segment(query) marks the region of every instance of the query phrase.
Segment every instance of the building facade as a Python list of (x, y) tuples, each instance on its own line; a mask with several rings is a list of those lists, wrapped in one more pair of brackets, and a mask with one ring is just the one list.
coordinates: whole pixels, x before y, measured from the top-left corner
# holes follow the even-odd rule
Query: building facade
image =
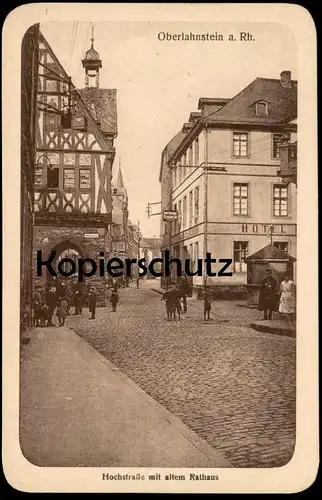
[(115, 181), (112, 185), (112, 220), (110, 236), (111, 244), (111, 256), (123, 259), (126, 257), (127, 253), (128, 229), (128, 219), (129, 215), (128, 208), (128, 196), (127, 191), (124, 185), (121, 168), (119, 168)]
[[(171, 233), (172, 254), (182, 260), (190, 259), (192, 272), (197, 270), (197, 260), (204, 258), (207, 251), (214, 259), (231, 259), (232, 263), (226, 272), (232, 272), (232, 276), (207, 277), (208, 284), (224, 283), (247, 284), (247, 269), (246, 258), (272, 241), (276, 247), (296, 258), (296, 184), (284, 182), (278, 175), (281, 162), (279, 146), (286, 136), (292, 143), (296, 141), (297, 125), (297, 82), (291, 79), (290, 71), (282, 71), (280, 79), (257, 78), (233, 98), (199, 98), (199, 113), (191, 113), (188, 123), (183, 125), (184, 136), (172, 154), (168, 155), (166, 162), (172, 172), (171, 207), (179, 213), (178, 220), (169, 224), (166, 230), (163, 224), (163, 242), (166, 231)], [(203, 284), (203, 276), (193, 276), (193, 285)], [(166, 186), (164, 165), (161, 169), (161, 186)], [(212, 269), (218, 272), (223, 265), (215, 264)], [(165, 196), (162, 190), (161, 199)]]
[(21, 184), (21, 247), (20, 270), (21, 274), (20, 303), (20, 317), (21, 329), (24, 330), (31, 326), (32, 277), (33, 255), (32, 249), (33, 237), (33, 205), (34, 171), (36, 151), (35, 148), (35, 133), (36, 117), (35, 113), (37, 94), (37, 82), (39, 39), (39, 23), (29, 28), (23, 38), (21, 50)]
[[(48, 258), (52, 251), (57, 252), (52, 265), (66, 256), (75, 260), (79, 257), (90, 257), (97, 261), (99, 252), (103, 251), (107, 258), (110, 254), (110, 226), (112, 219), (112, 201), (111, 188), (112, 168), (115, 155), (114, 140), (117, 134), (116, 90), (103, 89), (99, 88), (99, 70), (102, 66), (99, 56), (92, 43), (82, 62), (85, 72), (85, 88), (77, 90), (41, 32), (39, 42), (38, 84), (36, 116), (36, 154), (34, 188), (34, 214), (35, 218), (34, 251), (41, 250), (44, 258)], [(52, 276), (45, 270), (39, 281), (51, 280)], [(98, 277), (96, 286), (103, 287), (102, 279)]]
[[(161, 238), (148, 238), (142, 237), (140, 243), (141, 254), (145, 261), (145, 265), (148, 266), (153, 259), (162, 258), (161, 247)], [(161, 262), (156, 262), (153, 267), (156, 273), (160, 273), (162, 270), (162, 266)], [(149, 269), (146, 275), (147, 280), (148, 279), (157, 277), (151, 273)]]

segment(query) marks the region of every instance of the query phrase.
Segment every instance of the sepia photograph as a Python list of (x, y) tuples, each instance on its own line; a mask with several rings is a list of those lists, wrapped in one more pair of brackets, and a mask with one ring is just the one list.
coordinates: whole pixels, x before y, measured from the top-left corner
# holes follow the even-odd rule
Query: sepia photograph
[(99, 468), (98, 481), (108, 488), (128, 481), (128, 492), (134, 484), (176, 483), (177, 491), (204, 482), (215, 493), (223, 469), (274, 470), (290, 465), (297, 445), (298, 295), (306, 289), (299, 276), (300, 251), (298, 157), (298, 89), (303, 85), (299, 68), (299, 47), (295, 34), (286, 24), (268, 21), (183, 21), (112, 20), (77, 16), (75, 9), (74, 17), (47, 19), (35, 16), (20, 41), (20, 128), (20, 189), (20, 221), (15, 228), (20, 242), (19, 355), (19, 446), (24, 459), (37, 468)]

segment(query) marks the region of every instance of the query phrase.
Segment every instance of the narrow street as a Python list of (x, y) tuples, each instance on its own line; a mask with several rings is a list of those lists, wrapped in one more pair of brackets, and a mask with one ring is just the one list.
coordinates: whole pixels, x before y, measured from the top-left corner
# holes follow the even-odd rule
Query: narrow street
[(153, 291), (151, 283), (144, 282), (138, 291), (135, 286), (120, 290), (120, 300), (116, 313), (109, 307), (96, 309), (96, 320), (89, 321), (88, 309), (84, 309), (81, 316), (69, 316), (65, 324), (114, 364), (152, 397), (220, 452), (236, 467), (281, 467), (291, 460), (295, 444), (295, 339), (257, 332), (248, 327), (252, 320), (261, 317), (258, 311), (239, 307), (232, 302), (213, 302), (212, 322), (204, 325), (202, 309), (193, 299), (188, 302), (188, 311), (179, 322), (167, 322), (164, 304), (159, 294)]

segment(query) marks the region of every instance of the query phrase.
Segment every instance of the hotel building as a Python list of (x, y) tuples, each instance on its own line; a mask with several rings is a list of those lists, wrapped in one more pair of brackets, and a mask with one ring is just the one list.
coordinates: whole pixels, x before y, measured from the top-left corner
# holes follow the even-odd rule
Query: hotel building
[[(230, 277), (207, 277), (208, 283), (247, 284), (247, 266), (245, 259), (271, 242), (277, 247), (296, 258), (296, 183), (284, 181), (279, 175), (281, 162), (279, 144), (286, 141), (296, 144), (297, 122), (297, 82), (292, 80), (290, 71), (283, 71), (279, 79), (257, 78), (233, 98), (199, 98), (198, 111), (192, 113), (180, 132), (171, 140), (162, 153), (160, 174), (162, 209), (178, 210), (178, 220), (174, 222), (162, 222), (161, 233), (162, 238), (161, 251), (171, 248), (172, 255), (183, 260), (190, 258), (196, 269), (197, 258), (205, 258), (205, 250), (211, 253), (212, 258), (231, 259), (232, 263), (229, 270), (234, 274)], [(193, 285), (202, 285), (203, 276), (193, 276)], [(221, 265), (213, 265), (214, 271), (219, 270)]]

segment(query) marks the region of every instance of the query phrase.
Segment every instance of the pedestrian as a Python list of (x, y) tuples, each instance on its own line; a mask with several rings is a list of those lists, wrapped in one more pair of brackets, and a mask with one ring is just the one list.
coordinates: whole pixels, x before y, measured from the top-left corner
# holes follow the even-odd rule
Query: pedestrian
[(64, 326), (66, 318), (68, 314), (68, 303), (66, 299), (66, 297), (64, 297), (60, 299), (57, 306), (57, 310), (56, 314), (58, 318), (59, 322), (59, 327)]
[(45, 301), (43, 300), (41, 301), (40, 318), (40, 326), (44, 327), (47, 326), (48, 326), (48, 317), (49, 317), (48, 313), (48, 309), (49, 309)]
[(181, 300), (181, 294), (179, 286), (176, 286), (173, 291), (173, 316), (175, 320), (176, 318), (176, 313), (178, 316), (179, 321), (180, 319), (180, 313), (182, 312), (181, 303), (180, 298)]
[(138, 276), (136, 280), (136, 286), (138, 290), (140, 287), (140, 277)]
[(272, 320), (272, 311), (277, 311), (278, 297), (278, 284), (276, 279), (272, 275), (272, 271), (268, 268), (265, 273), (265, 277), (262, 282), (261, 285), (259, 297), (258, 310), (263, 311), (264, 313), (264, 320)]
[(113, 287), (112, 290), (110, 298), (110, 300), (112, 307), (112, 311), (115, 312), (116, 310), (119, 299), (118, 295), (118, 291), (116, 287)]
[(41, 287), (40, 285), (36, 285), (34, 294), (33, 295), (33, 326), (38, 327), (36, 326), (41, 326), (41, 310), (42, 300)]
[(96, 305), (97, 296), (95, 287), (91, 287), (89, 293), (88, 299), (89, 303), (89, 311), (91, 314), (90, 320), (91, 319), (95, 319)]
[(281, 294), (280, 298), (279, 307), (279, 312), (283, 314), (287, 322), (292, 322), (294, 319), (296, 307), (296, 288), (294, 282), (290, 278), (289, 274), (286, 274), (283, 281), (281, 282), (280, 289)]
[(163, 295), (161, 299), (161, 301), (165, 301), (167, 316), (168, 321), (171, 321), (174, 314), (174, 310), (177, 296), (174, 286), (170, 285), (168, 289)]
[(183, 312), (186, 313), (187, 311), (187, 296), (189, 292), (190, 288), (189, 281), (187, 277), (184, 273), (180, 279), (179, 284), (180, 295), (183, 303)]
[(107, 284), (106, 283), (105, 292), (105, 305), (107, 308), (110, 301), (110, 298), (111, 294), (109, 285)]
[(210, 315), (212, 300), (212, 294), (210, 289), (206, 286), (204, 294), (204, 322), (209, 321), (211, 320)]
[(55, 326), (52, 321), (53, 316), (57, 305), (57, 301), (58, 297), (57, 298), (56, 288), (50, 285), (46, 294), (46, 304), (48, 307), (48, 326), (52, 326), (51, 327)]

